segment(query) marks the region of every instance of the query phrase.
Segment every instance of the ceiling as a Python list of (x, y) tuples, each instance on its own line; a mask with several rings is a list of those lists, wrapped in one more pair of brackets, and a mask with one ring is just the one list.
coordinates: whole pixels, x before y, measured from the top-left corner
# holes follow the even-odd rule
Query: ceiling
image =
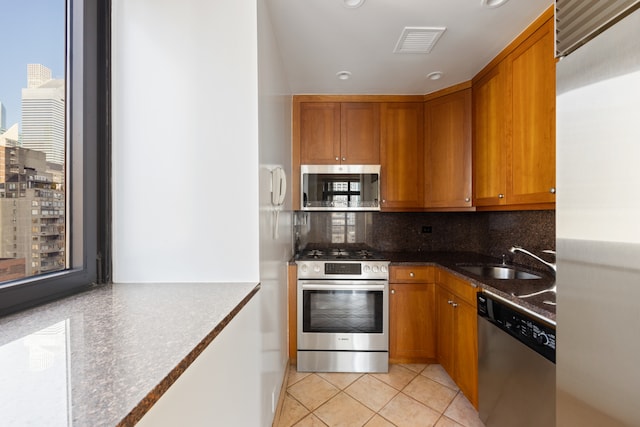
[[(490, 8), (481, 5), (481, 0), (366, 0), (360, 8), (346, 8), (343, 0), (266, 0), (292, 94), (425, 94), (469, 80), (554, 2), (550, 0), (511, 0), (499, 7)], [(430, 53), (393, 53), (404, 27), (447, 27)], [(444, 74), (440, 80), (429, 80), (426, 75), (438, 70)], [(352, 77), (342, 81), (335, 75), (341, 71), (349, 71)]]

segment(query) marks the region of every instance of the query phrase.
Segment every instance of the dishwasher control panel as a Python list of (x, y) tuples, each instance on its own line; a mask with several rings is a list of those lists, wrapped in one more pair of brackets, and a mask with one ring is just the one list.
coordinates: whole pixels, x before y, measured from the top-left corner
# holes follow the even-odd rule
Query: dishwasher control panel
[(484, 293), (478, 293), (478, 316), (490, 322), (513, 337), (537, 352), (549, 360), (555, 363), (556, 341), (556, 335), (555, 328), (530, 315), (514, 306), (498, 300)]

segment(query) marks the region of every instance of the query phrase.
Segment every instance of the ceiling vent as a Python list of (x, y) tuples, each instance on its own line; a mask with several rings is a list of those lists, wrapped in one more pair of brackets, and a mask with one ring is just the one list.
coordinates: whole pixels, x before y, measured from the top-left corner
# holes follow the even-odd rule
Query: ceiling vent
[(400, 37), (394, 49), (393, 53), (429, 53), (446, 29), (445, 27), (405, 27), (402, 32)]

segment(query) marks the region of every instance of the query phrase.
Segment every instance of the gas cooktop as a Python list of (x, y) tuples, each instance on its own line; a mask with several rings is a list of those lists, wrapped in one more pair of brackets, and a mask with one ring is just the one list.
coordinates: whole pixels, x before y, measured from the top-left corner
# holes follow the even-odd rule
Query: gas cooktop
[(297, 255), (297, 259), (310, 261), (314, 260), (325, 261), (338, 261), (343, 260), (347, 261), (370, 260), (385, 260), (385, 258), (378, 252), (370, 248), (364, 247), (332, 247), (322, 248), (316, 247), (314, 248), (304, 249)]

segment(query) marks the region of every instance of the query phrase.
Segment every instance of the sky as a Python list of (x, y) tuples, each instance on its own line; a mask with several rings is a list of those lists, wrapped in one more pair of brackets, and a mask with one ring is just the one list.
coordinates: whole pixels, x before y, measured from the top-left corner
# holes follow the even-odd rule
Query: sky
[(21, 111), (21, 89), (27, 86), (27, 63), (39, 63), (51, 69), (53, 78), (64, 78), (65, 54), (64, 50), (65, 36), (65, 0), (0, 0), (0, 101), (6, 108), (7, 119), (6, 123), (7, 128), (20, 121)]

